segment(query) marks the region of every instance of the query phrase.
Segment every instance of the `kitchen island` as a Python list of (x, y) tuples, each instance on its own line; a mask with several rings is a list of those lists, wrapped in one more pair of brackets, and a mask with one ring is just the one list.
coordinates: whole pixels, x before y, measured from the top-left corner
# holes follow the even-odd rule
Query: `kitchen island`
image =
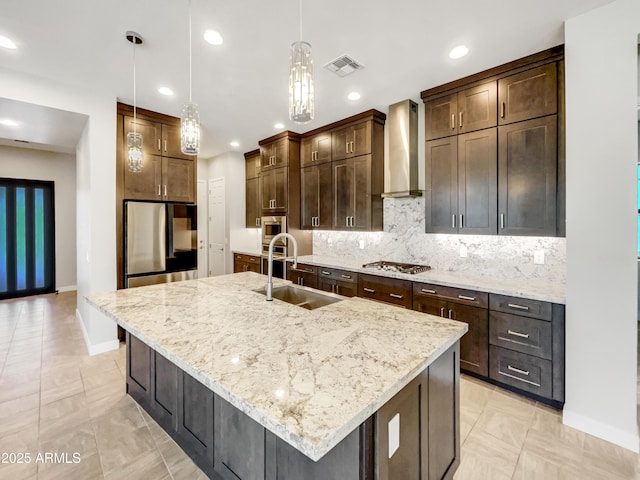
[[(452, 478), (459, 461), (459, 340), (467, 330), (466, 324), (357, 298), (343, 300), (312, 310), (276, 300), (266, 303), (264, 295), (254, 290), (264, 287), (267, 278), (251, 272), (139, 288), (92, 296), (87, 300), (110, 316), (127, 331), (127, 391), (181, 446), (211, 478), (247, 479), (337, 479)], [(274, 279), (275, 288), (288, 282)]]

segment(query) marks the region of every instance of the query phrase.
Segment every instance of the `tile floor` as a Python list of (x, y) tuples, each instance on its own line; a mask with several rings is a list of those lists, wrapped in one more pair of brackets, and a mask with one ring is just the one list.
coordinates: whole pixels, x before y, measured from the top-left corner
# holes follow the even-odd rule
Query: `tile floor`
[[(0, 456), (0, 480), (43, 479), (87, 480), (94, 479), (198, 479), (206, 477), (148, 415), (125, 394), (125, 351), (123, 347), (116, 351), (90, 357), (87, 353), (75, 313), (76, 292), (0, 302)], [(566, 479), (595, 480), (640, 479), (640, 456), (563, 425), (558, 411), (463, 375), (461, 382), (461, 416), (462, 462), (455, 476), (456, 480), (501, 480)], [(68, 454), (67, 463), (55, 463), (36, 456), (54, 452)], [(9, 454), (30, 454), (32, 463), (15, 463)], [(74, 463), (73, 453), (78, 453), (79, 463)]]

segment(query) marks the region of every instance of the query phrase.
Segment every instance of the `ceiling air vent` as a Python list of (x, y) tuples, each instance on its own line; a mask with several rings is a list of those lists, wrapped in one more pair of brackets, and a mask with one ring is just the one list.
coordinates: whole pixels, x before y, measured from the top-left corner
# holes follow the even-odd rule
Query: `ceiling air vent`
[(346, 76), (351, 73), (365, 67), (360, 63), (359, 63), (349, 56), (344, 54), (324, 65), (324, 67), (342, 77)]

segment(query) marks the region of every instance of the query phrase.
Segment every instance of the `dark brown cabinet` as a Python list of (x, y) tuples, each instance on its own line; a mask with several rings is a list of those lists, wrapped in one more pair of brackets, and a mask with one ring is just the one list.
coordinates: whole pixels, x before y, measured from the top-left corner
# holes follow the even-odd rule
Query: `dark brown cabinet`
[(245, 154), (245, 175), (246, 179), (245, 188), (245, 215), (246, 213), (245, 224), (245, 228), (259, 228), (261, 225), (261, 205), (259, 181), (260, 171), (260, 150), (255, 150)]
[(146, 409), (150, 409), (150, 403), (151, 383), (152, 379), (151, 375), (152, 351), (148, 346), (137, 338), (128, 334), (126, 335), (127, 347), (127, 374), (126, 389), (128, 394), (141, 405)]
[(166, 429), (176, 430), (178, 419), (178, 395), (179, 369), (169, 360), (154, 350), (152, 352), (152, 366), (151, 373), (153, 380), (151, 384), (151, 400), (150, 404), (152, 412), (154, 412), (156, 421)]
[(358, 274), (358, 296), (395, 305), (410, 309), (412, 308), (412, 282), (408, 280), (397, 279), (373, 275), (363, 274)]
[(497, 234), (497, 130), (492, 128), (426, 142), (426, 221), (426, 233), (448, 233)]
[(556, 232), (557, 156), (557, 115), (553, 115), (499, 127), (498, 136), (498, 190), (499, 234), (512, 235), (554, 236)]
[[(332, 162), (333, 174), (333, 220), (332, 225), (333, 229), (352, 230), (371, 230), (380, 228), (377, 222), (382, 220), (380, 215), (375, 214), (376, 210), (382, 210), (382, 199), (379, 193), (374, 195), (372, 185), (378, 184), (373, 177), (371, 155), (364, 155), (358, 157)], [(380, 193), (382, 189), (377, 189)]]
[(318, 288), (318, 282), (317, 275), (318, 267), (304, 264), (297, 264), (297, 268), (293, 268), (293, 264), (289, 263), (287, 265), (287, 279), (295, 284), (312, 288)]
[(271, 169), (266, 171), (262, 171), (259, 180), (259, 185), (261, 204), (260, 202), (262, 214), (283, 213), (287, 213), (288, 201), (288, 186), (289, 168), (283, 167), (284, 168)]
[(358, 296), (358, 273), (339, 269), (322, 267), (318, 267), (317, 272), (318, 289), (349, 297), (353, 297)]
[(422, 312), (468, 323), (469, 330), (462, 338), (460, 342), (460, 369), (488, 377), (488, 333), (489, 329), (488, 320), (488, 294), (474, 291), (414, 282), (413, 287), (413, 309)]
[(459, 134), (496, 126), (497, 122), (496, 97), (496, 81), (466, 89), (458, 93), (445, 96), (425, 102), (425, 114), (426, 140), (431, 140), (452, 135)]
[[(426, 168), (426, 233), (452, 233), (563, 236), (565, 231), (565, 192), (563, 47), (559, 46), (420, 93), (425, 104)], [(458, 137), (457, 146), (451, 137)]]
[(332, 160), (339, 160), (358, 156), (368, 154), (372, 152), (372, 127), (371, 123), (367, 121), (332, 131)]
[(283, 167), (289, 165), (289, 142), (287, 138), (278, 138), (267, 143), (261, 144), (260, 148), (261, 166), (261, 171), (273, 168)]
[(257, 273), (261, 273), (261, 257), (257, 256), (244, 254), (234, 253), (234, 273), (249, 271), (252, 271)]
[(332, 137), (330, 132), (320, 133), (307, 138), (303, 138), (301, 142), (301, 152), (300, 163), (301, 167), (329, 162), (332, 160)]
[(214, 408), (214, 393), (204, 385), (185, 372), (181, 372), (178, 390), (178, 412), (177, 433), (181, 446), (199, 458), (200, 462), (208, 466), (213, 465), (214, 424), (213, 420)]
[(306, 167), (300, 169), (301, 209), (301, 228), (306, 229), (330, 229), (332, 224), (332, 167), (331, 163), (325, 163)]
[(558, 113), (557, 91), (558, 87), (557, 68), (556, 63), (551, 63), (500, 79), (498, 83), (498, 97), (500, 113), (499, 124), (501, 125)]

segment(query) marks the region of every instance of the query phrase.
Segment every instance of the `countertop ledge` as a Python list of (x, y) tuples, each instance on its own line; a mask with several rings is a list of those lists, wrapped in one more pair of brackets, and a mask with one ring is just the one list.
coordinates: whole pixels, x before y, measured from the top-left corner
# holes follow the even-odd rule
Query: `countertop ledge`
[(437, 270), (431, 270), (417, 274), (406, 274), (363, 268), (363, 262), (358, 262), (348, 259), (314, 255), (299, 256), (296, 260), (300, 263), (323, 267), (351, 270), (360, 273), (403, 279), (417, 282), (434, 283), (441, 285), (482, 291), (484, 292), (505, 295), (560, 304), (566, 304), (566, 289), (564, 284), (555, 284), (536, 280), (520, 279), (498, 279), (486, 276), (469, 274), (462, 272), (456, 272)]
[[(358, 298), (351, 298), (310, 311), (280, 301), (266, 302), (263, 295), (252, 290), (265, 286), (265, 277), (252, 271), (229, 275), (128, 289), (86, 297), (87, 301), (115, 320), (118, 324), (226, 400), (311, 459), (317, 461), (389, 400), (468, 331), (467, 324)], [(275, 286), (291, 282), (274, 279)]]

